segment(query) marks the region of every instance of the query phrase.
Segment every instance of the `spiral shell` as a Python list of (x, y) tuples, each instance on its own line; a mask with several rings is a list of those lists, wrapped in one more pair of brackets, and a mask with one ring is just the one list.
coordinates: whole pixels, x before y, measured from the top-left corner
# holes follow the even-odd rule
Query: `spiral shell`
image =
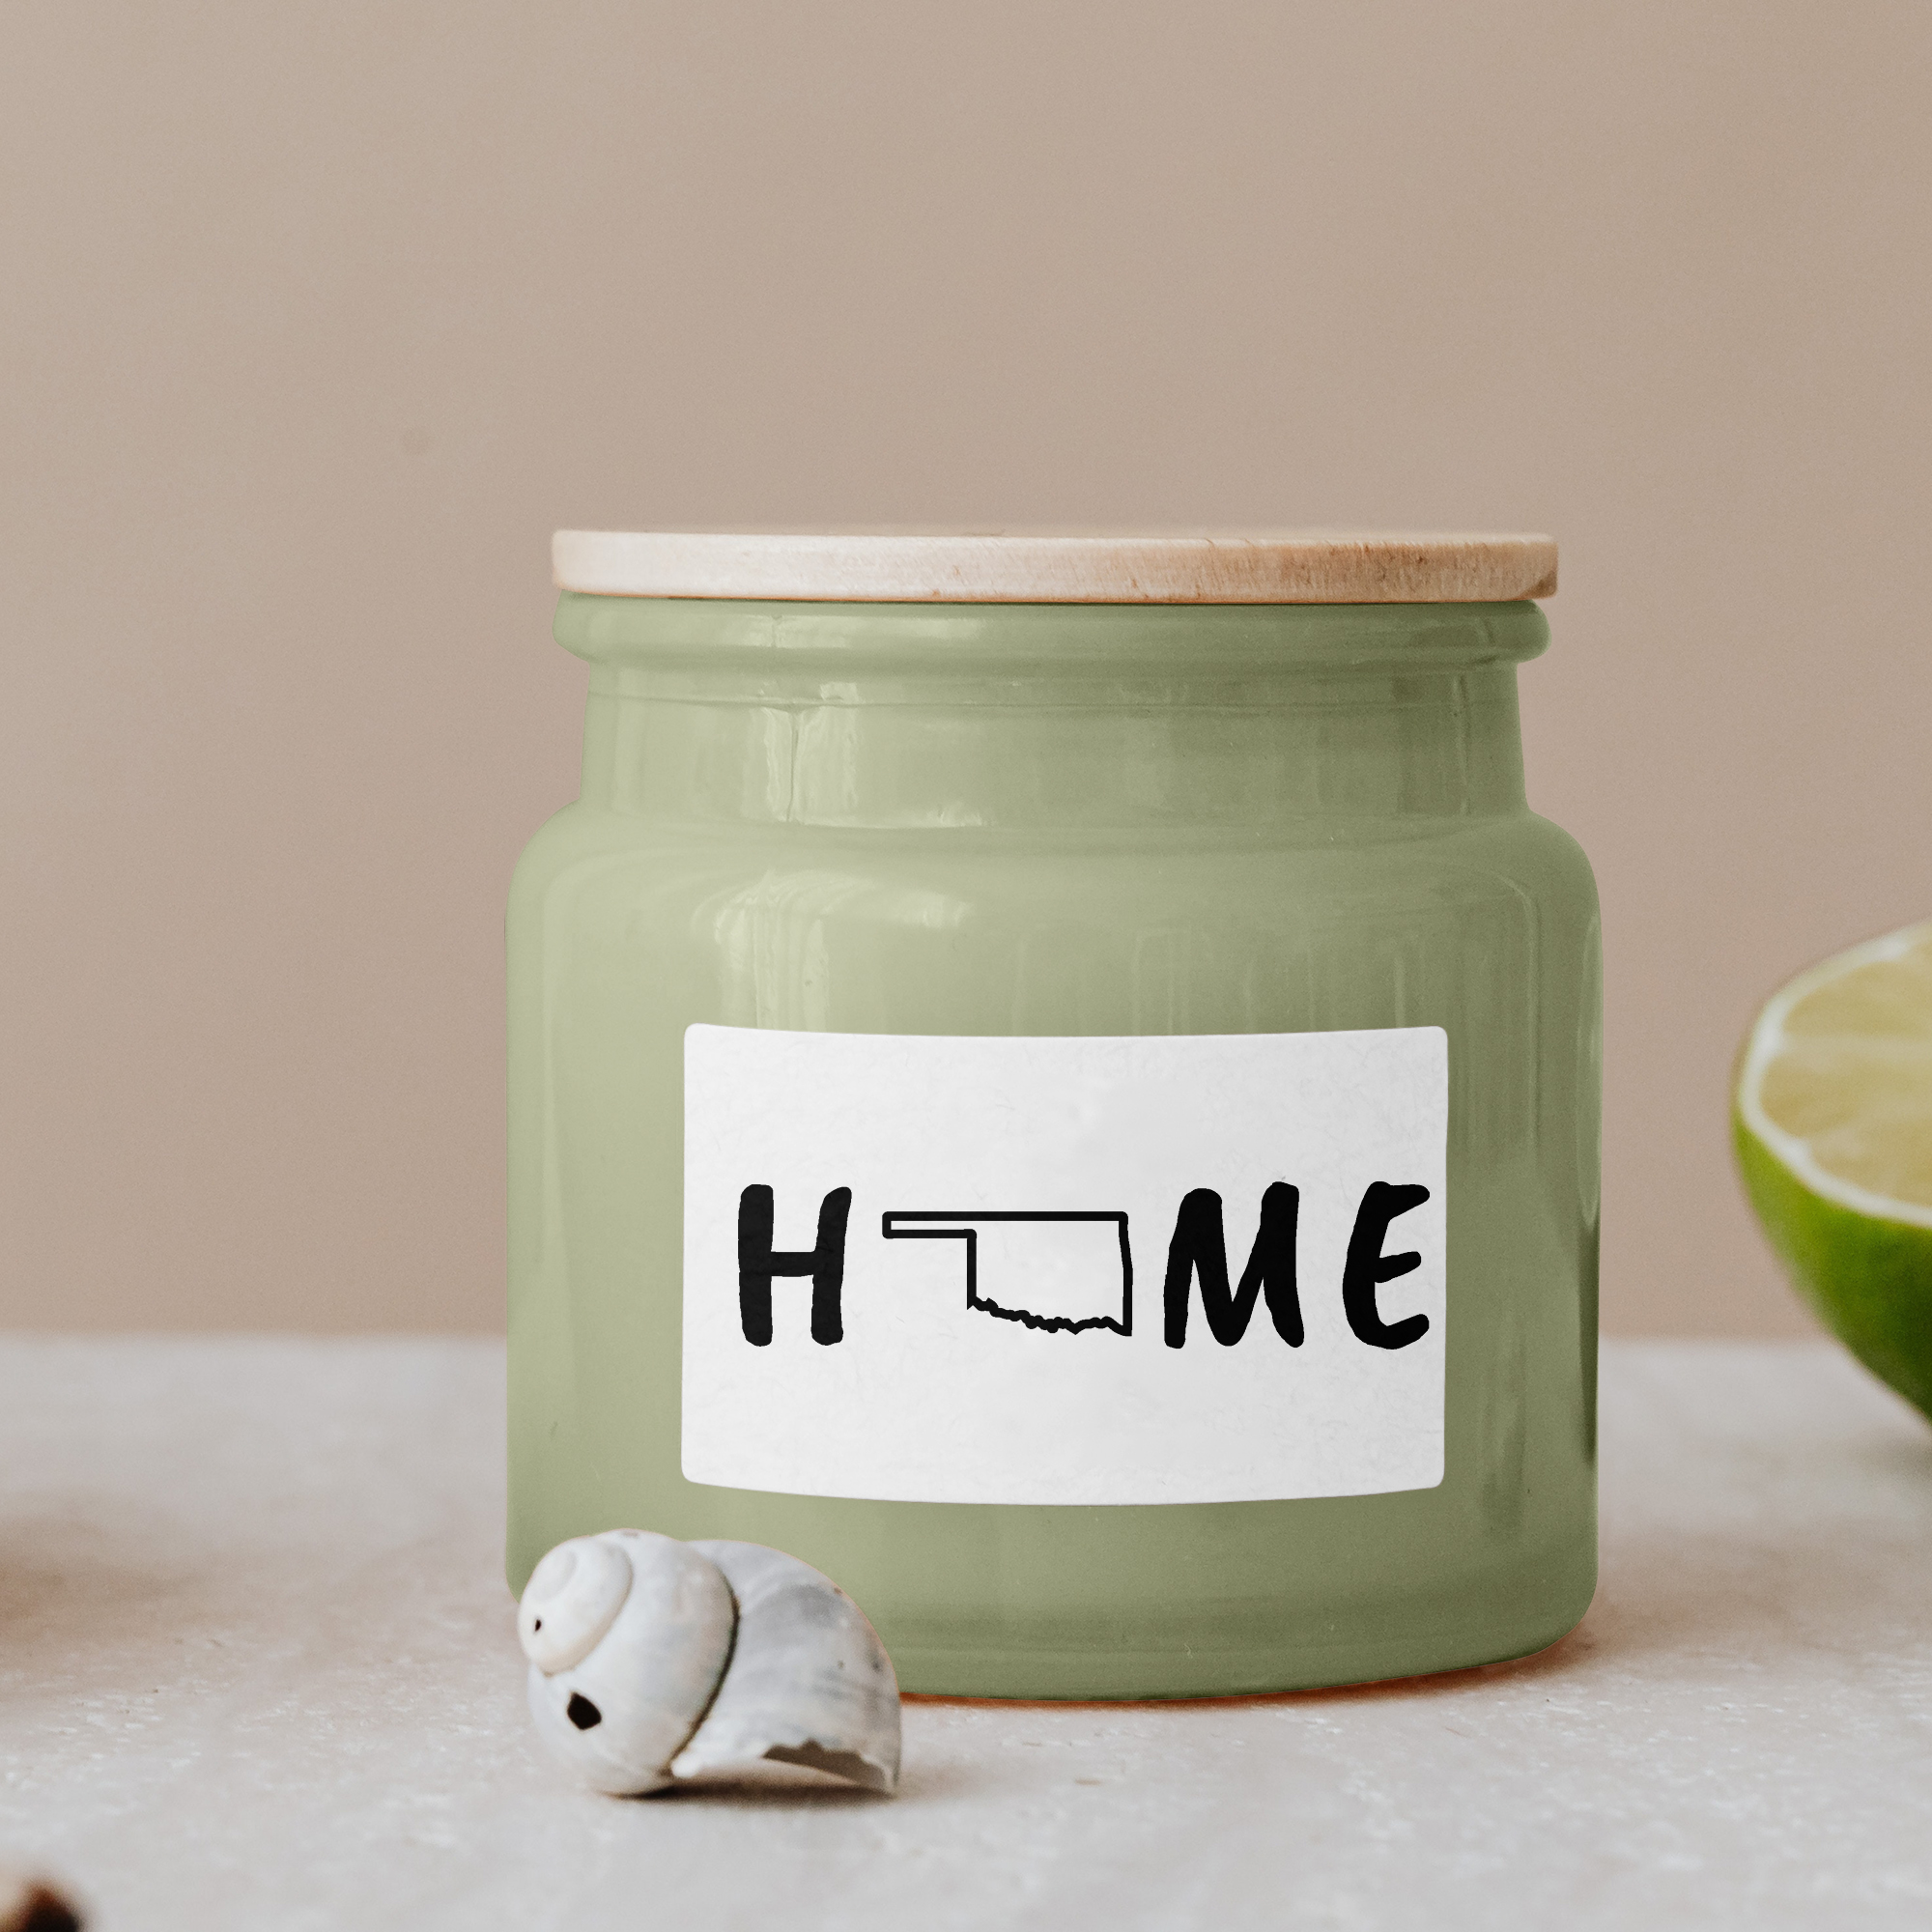
[(611, 1627), (630, 1592), (635, 1572), (624, 1550), (613, 1538), (576, 1538), (554, 1547), (539, 1563), (529, 1578), (519, 1610), (519, 1638), (527, 1657), (545, 1673), (560, 1672), (582, 1661)]
[[(646, 1532), (620, 1530), (585, 1541), (613, 1548), (630, 1572), (629, 1585), (613, 1614), (574, 1662), (551, 1672), (539, 1661), (546, 1634), (532, 1630), (523, 1642), (530, 1661), (527, 1688), (531, 1710), (546, 1745), (595, 1788), (617, 1796), (647, 1792), (669, 1782), (668, 1763), (692, 1734), (719, 1687), (730, 1651), (736, 1613), (728, 1586), (715, 1565), (681, 1542)], [(559, 1587), (538, 1606), (573, 1631), (595, 1626), (606, 1588), (603, 1560), (578, 1557)]]
[(895, 1787), (900, 1760), (900, 1712), (895, 1675), (883, 1644), (856, 1604), (819, 1572), (781, 1551), (728, 1540), (685, 1544), (648, 1532), (618, 1530), (559, 1545), (534, 1570), (519, 1611), (519, 1635), (529, 1662), (528, 1697), (541, 1735), (551, 1750), (599, 1791), (629, 1795), (660, 1790), (676, 1781), (739, 1775), (762, 1760), (810, 1766), (886, 1793)]

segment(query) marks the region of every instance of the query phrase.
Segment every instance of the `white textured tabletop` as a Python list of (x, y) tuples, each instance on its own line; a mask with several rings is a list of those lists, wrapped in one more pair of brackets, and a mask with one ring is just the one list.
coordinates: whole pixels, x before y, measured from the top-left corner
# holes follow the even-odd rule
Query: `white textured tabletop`
[(501, 1346), (483, 1342), (12, 1341), (0, 1345), (0, 1850), (65, 1875), (110, 1932), (272, 1928), (957, 1927), (1924, 1926), (1932, 1921), (1932, 1431), (1827, 1346), (1628, 1345), (1605, 1350), (1603, 1408), (1604, 1584), (1580, 1632), (1526, 1663), (1357, 1690), (1173, 1706), (908, 1705), (903, 1792), (892, 1801), (838, 1789), (617, 1802), (572, 1788), (536, 1749), (500, 1568)]

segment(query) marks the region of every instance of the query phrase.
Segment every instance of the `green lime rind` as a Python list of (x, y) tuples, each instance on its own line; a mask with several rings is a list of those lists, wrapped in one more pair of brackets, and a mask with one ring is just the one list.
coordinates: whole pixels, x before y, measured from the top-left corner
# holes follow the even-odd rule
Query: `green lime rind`
[(1812, 1193), (1776, 1157), (1740, 1116), (1733, 1116), (1734, 1148), (1747, 1189), (1769, 1239), (1799, 1289), (1826, 1323), (1864, 1366), (1932, 1419), (1932, 1229), (1861, 1214)]

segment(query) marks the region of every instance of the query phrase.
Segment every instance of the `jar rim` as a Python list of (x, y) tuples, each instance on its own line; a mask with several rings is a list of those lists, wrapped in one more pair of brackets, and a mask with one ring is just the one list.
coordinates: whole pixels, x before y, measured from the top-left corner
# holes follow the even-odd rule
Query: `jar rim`
[(1526, 533), (1350, 531), (1338, 529), (1108, 532), (1101, 530), (845, 529), (775, 531), (556, 531), (553, 541), (554, 581), (561, 590), (601, 596), (813, 603), (1237, 604), (1484, 604), (1546, 598), (1556, 590), (1557, 545), (1549, 536)]
[(1542, 653), (1550, 636), (1545, 610), (1531, 599), (1483, 604), (1140, 604), (765, 601), (607, 595), (564, 590), (559, 597), (552, 635), (566, 650), (596, 665), (766, 677), (1070, 678), (1078, 682), (1128, 678), (1245, 679), (1326, 670), (1383, 669), (1404, 673), (1457, 672), (1486, 663), (1521, 663)]

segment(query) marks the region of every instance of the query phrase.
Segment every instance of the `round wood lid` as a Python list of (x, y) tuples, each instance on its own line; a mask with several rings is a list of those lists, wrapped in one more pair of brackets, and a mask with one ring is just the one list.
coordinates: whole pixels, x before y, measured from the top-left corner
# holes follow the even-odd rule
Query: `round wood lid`
[(557, 531), (554, 540), (554, 579), (562, 589), (605, 595), (788, 601), (1293, 604), (1492, 602), (1548, 597), (1556, 589), (1557, 544), (1549, 537), (1530, 534), (1305, 531), (1143, 534), (884, 529), (778, 533)]

